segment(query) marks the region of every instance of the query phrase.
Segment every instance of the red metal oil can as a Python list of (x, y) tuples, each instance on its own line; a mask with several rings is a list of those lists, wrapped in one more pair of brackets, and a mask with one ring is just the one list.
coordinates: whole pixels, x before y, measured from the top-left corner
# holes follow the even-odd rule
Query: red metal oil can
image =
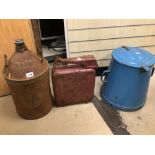
[[(95, 58), (91, 56), (86, 57), (85, 55), (85, 57), (62, 59), (61, 58), (57, 59), (54, 66), (52, 70), (52, 79), (54, 94), (55, 102), (57, 106), (62, 106), (88, 102), (92, 100), (94, 94), (95, 78), (95, 69), (97, 68), (97, 64)], [(58, 65), (59, 63), (64, 64), (64, 63), (67, 65), (59, 66)]]

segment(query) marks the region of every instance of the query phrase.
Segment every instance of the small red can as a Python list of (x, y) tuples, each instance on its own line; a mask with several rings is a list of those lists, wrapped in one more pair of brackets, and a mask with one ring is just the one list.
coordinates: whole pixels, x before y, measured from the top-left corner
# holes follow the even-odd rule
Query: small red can
[[(60, 58), (56, 59), (55, 63), (52, 70), (52, 79), (53, 87), (55, 102), (56, 106), (63, 106), (81, 103), (85, 103), (91, 101), (94, 95), (95, 77), (95, 73), (96, 75), (95, 69), (98, 67), (95, 58), (92, 56), (86, 56), (82, 57), (65, 59)], [(58, 64), (66, 64), (62, 66), (58, 66)]]

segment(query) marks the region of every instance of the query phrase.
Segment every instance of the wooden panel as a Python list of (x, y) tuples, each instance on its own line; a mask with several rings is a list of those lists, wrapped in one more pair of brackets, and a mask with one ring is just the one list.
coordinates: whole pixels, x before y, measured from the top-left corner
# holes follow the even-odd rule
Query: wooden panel
[[(110, 54), (106, 54), (104, 55), (103, 53), (102, 57), (97, 60), (97, 62), (100, 67), (107, 66), (109, 65), (111, 58), (111, 52), (109, 51), (106, 51), (106, 53), (110, 52), (108, 53)], [(155, 55), (155, 47), (144, 47), (146, 48), (142, 48), (148, 51), (149, 52), (150, 52)], [(84, 54), (80, 53), (81, 56)], [(94, 54), (97, 55), (97, 54), (98, 53)], [(102, 60), (102, 58), (103, 58), (103, 59)], [(107, 59), (106, 60), (106, 58), (107, 58)], [(109, 59), (109, 60), (108, 61), (108, 59)]]
[(110, 60), (97, 60), (97, 63), (99, 67), (102, 67), (109, 66), (110, 62)]
[(112, 49), (122, 46), (120, 45), (135, 46), (142, 46), (155, 45), (155, 37), (141, 37), (143, 38), (139, 37), (141, 38), (126, 38), (120, 39), (106, 40), (90, 41), (84, 42), (80, 42), (70, 43), (69, 46), (69, 51), (72, 52), (77, 52), (88, 51), (101, 50), (108, 49)]
[(109, 50), (105, 51), (97, 51), (83, 52), (78, 53), (74, 52), (75, 53), (70, 53), (70, 57), (76, 57), (84, 55), (95, 55), (93, 56), (97, 59), (95, 60), (107, 59), (111, 59), (111, 54), (112, 50)]
[(68, 40), (68, 30), (67, 19), (64, 19), (64, 26), (65, 30), (64, 28), (65, 32), (64, 30), (65, 35), (66, 49), (67, 58), (68, 57), (70, 57), (69, 45)]
[(154, 54), (155, 54), (155, 19), (100, 19), (68, 19), (70, 20), (66, 20), (67, 35), (68, 35), (67, 40), (69, 55), (71, 57), (78, 56), (87, 55), (91, 54), (95, 56), (100, 67), (101, 66), (106, 66), (109, 64), (109, 60), (106, 59), (111, 59), (111, 54), (112, 50), (122, 45), (133, 46), (138, 46), (136, 47), (144, 46), (143, 48), (149, 51)]
[(155, 46), (153, 47), (144, 47), (144, 49), (151, 53), (155, 55)]
[(155, 35), (155, 25), (150, 25), (146, 26), (146, 25), (144, 26), (140, 26), (122, 27), (109, 28), (95, 29), (78, 30), (74, 31), (68, 31), (68, 41), (81, 41), (88, 40), (105, 39), (114, 38), (127, 37), (142, 36)]
[[(94, 56), (96, 59), (99, 66), (99, 67), (108, 66), (109, 64), (110, 63), (112, 50), (108, 50), (106, 51), (96, 51), (92, 52), (94, 51), (90, 52), (86, 52), (74, 53), (70, 53), (70, 57), (76, 57), (91, 54), (89, 55), (94, 55)], [(145, 47), (144, 49), (152, 53), (153, 54), (155, 54), (155, 47)]]
[(27, 45), (29, 49), (36, 52), (36, 48), (35, 47), (33, 33), (31, 28), (31, 24), (30, 20), (0, 20), (0, 65), (0, 84), (1, 82), (0, 89), (0, 96), (2, 96), (10, 92), (5, 81), (3, 77), (2, 71), (4, 64), (4, 62), (3, 57), (6, 53), (9, 58), (11, 55), (14, 51), (15, 46), (14, 44), (15, 40), (20, 38), (24, 39), (24, 40)]
[(71, 29), (77, 29), (90, 28), (105, 27), (118, 26), (129, 25), (133, 25), (150, 24), (155, 24), (155, 19), (69, 19), (67, 20), (68, 26), (69, 31)]
[[(93, 56), (97, 59), (95, 60), (111, 59), (111, 56), (112, 50), (107, 50), (105, 51), (97, 51), (83, 52), (78, 52), (70, 53), (70, 57), (76, 57), (86, 55), (95, 55)], [(155, 46), (151, 47), (146, 47), (142, 48), (153, 54), (155, 54)]]
[[(104, 59), (104, 54), (100, 59), (97, 59), (97, 63), (99, 67), (108, 66), (110, 62), (111, 58), (110, 54), (111, 56), (111, 52), (110, 51), (106, 51), (109, 52), (108, 57), (109, 55), (109, 59)], [(76, 57), (86, 55), (88, 55), (88, 53), (78, 53), (74, 54), (75, 53), (71, 53), (70, 56), (71, 57)], [(96, 59), (96, 55), (98, 54), (93, 53), (89, 53), (90, 54), (94, 55)], [(102, 57), (103, 59), (101, 59)]]
[(40, 33), (39, 29), (38, 20), (37, 19), (33, 19), (32, 18), (31, 23), (33, 34), (34, 39), (36, 50), (38, 55), (42, 56), (42, 47), (41, 42), (40, 35), (39, 31)]
[(103, 53), (103, 56), (101, 53), (101, 58), (100, 58), (96, 55), (98, 55), (97, 51), (95, 55), (95, 52), (83, 53), (85, 52), (77, 53), (72, 53), (71, 52), (70, 57), (76, 57), (90, 54), (94, 55), (97, 61), (99, 67), (108, 66), (110, 62), (111, 58), (111, 51), (106, 51), (107, 55), (107, 60), (106, 57)]

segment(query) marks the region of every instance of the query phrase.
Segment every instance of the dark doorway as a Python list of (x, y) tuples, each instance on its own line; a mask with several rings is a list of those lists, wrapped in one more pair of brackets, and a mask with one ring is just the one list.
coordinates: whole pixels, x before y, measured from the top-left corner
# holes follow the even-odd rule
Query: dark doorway
[(64, 24), (64, 20), (62, 19), (38, 19), (39, 32), (41, 43), (42, 49), (42, 53), (43, 57), (47, 59), (48, 61), (52, 61), (58, 56), (62, 57), (66, 57), (66, 45), (65, 41)]

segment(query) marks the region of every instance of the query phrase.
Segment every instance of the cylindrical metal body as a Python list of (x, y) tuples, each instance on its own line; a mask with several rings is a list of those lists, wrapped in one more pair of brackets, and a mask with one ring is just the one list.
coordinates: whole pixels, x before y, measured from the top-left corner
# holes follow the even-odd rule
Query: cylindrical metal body
[(22, 117), (26, 119), (36, 119), (41, 117), (45, 115), (50, 111), (52, 107), (52, 103), (50, 90), (49, 73), (47, 69), (46, 72), (42, 75), (32, 80), (28, 81), (12, 81), (7, 79), (7, 83), (10, 89), (13, 100), (16, 107), (16, 110), (18, 114)]
[[(105, 102), (112, 105), (112, 106), (122, 110), (136, 110), (143, 106), (145, 102), (147, 95), (147, 94), (150, 78), (153, 72), (153, 64), (155, 60), (152, 59), (152, 63), (148, 64), (149, 65), (144, 67), (146, 68), (136, 66), (136, 67), (131, 65), (131, 66), (124, 63), (115, 58), (115, 56), (113, 53), (111, 62), (107, 71), (103, 72), (103, 76), (105, 76), (104, 80), (101, 87), (100, 94), (104, 102)], [(127, 63), (127, 62), (129, 58), (128, 58), (125, 60), (121, 59)], [(132, 60), (130, 63), (134, 64), (135, 65)], [(134, 56), (133, 55), (132, 59), (136, 57)], [(130, 52), (129, 55), (131, 54)], [(147, 54), (146, 57), (147, 59)], [(123, 57), (118, 57), (121, 58)]]
[(48, 67), (48, 63), (46, 60), (42, 59), (36, 55), (25, 49), (23, 52), (15, 52), (8, 62), (8, 66), (6, 66), (4, 72), (4, 76), (10, 89), (13, 100), (16, 107), (16, 110), (18, 114), (22, 117), (26, 119), (36, 119), (41, 117), (48, 113), (51, 110), (52, 106), (52, 101), (50, 87), (49, 71)]

